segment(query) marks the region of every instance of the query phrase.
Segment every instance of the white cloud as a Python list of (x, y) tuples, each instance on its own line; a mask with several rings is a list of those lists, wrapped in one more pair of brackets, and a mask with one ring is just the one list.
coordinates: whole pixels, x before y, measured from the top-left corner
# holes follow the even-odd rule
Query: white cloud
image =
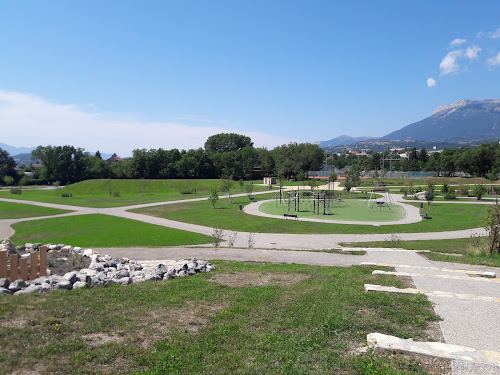
[(457, 72), (460, 70), (460, 65), (456, 62), (457, 58), (461, 56), (463, 52), (463, 50), (455, 50), (450, 52), (441, 60), (440, 67), (441, 75), (445, 75)]
[(18, 146), (57, 145), (71, 145), (85, 148), (88, 151), (115, 152), (121, 156), (130, 156), (134, 148), (141, 148), (188, 149), (202, 147), (209, 136), (215, 134), (223, 132), (234, 132), (247, 135), (251, 137), (256, 147), (266, 147), (271, 148), (292, 141), (292, 139), (263, 133), (211, 126), (198, 126), (175, 122), (143, 122), (135, 120), (123, 119), (116, 115), (86, 112), (74, 105), (65, 105), (49, 102), (41, 98), (29, 94), (0, 91), (0, 122), (2, 126), (2, 142)]
[(500, 38), (500, 28), (498, 28), (494, 31), (491, 31), (487, 33), (487, 36), (492, 39), (496, 39)]
[(461, 39), (458, 38), (454, 39), (451, 43), (450, 41), (450, 46), (452, 47), (460, 45), (467, 42), (467, 40), (465, 39)]
[(487, 59), (487, 64), (491, 66), (495, 66), (500, 65), (500, 51), (495, 57)]
[(427, 86), (430, 88), (435, 87), (437, 84), (435, 79), (433, 78), (428, 78), (427, 81)]
[(472, 46), (467, 48), (465, 52), (466, 56), (470, 59), (474, 59), (478, 57), (478, 53), (482, 50), (481, 48), (475, 45)]

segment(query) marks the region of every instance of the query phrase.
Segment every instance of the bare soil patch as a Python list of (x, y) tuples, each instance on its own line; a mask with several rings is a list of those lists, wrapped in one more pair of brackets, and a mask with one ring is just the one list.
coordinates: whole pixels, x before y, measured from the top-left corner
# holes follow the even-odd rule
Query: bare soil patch
[(110, 343), (118, 343), (122, 342), (125, 338), (125, 336), (119, 335), (114, 333), (110, 333), (96, 332), (98, 333), (93, 333), (82, 335), (82, 339), (83, 339), (91, 344), (96, 346), (99, 345)]
[(274, 285), (279, 286), (284, 286), (296, 284), (310, 277), (309, 275), (294, 273), (273, 273), (251, 272), (236, 272), (234, 273), (218, 274), (211, 278), (210, 280), (226, 286), (235, 287), (262, 286)]

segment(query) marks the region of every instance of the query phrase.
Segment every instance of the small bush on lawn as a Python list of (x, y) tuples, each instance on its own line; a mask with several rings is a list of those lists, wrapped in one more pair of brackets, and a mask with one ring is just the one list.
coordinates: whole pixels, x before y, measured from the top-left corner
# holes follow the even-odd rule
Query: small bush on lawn
[(476, 185), (475, 185), (472, 190), (473, 195), (478, 199), (476, 200), (481, 200), (484, 194), (486, 194), (487, 190), (487, 189), (484, 185), (480, 184)]
[(458, 194), (464, 196), (468, 196), (469, 192), (469, 188), (468, 185), (459, 185), (458, 190)]
[(13, 194), (21, 195), (22, 192), (22, 188), (18, 187), (14, 187), (10, 188), (10, 193)]
[(196, 189), (192, 188), (194, 189), (188, 189), (180, 190), (180, 194), (196, 194)]
[(120, 192), (118, 191), (114, 191), (113, 193), (112, 191), (112, 196), (115, 197), (120, 197)]
[(444, 199), (447, 200), (452, 200), (456, 199), (456, 193), (452, 190), (448, 191), (448, 192), (444, 194)]

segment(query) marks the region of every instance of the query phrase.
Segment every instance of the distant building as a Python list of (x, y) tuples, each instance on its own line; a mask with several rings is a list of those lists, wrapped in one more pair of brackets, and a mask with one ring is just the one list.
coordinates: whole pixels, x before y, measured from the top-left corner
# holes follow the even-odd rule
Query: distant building
[(111, 164), (117, 162), (122, 162), (123, 160), (123, 159), (116, 156), (112, 156), (112, 157), (106, 160), (106, 161), (107, 164)]

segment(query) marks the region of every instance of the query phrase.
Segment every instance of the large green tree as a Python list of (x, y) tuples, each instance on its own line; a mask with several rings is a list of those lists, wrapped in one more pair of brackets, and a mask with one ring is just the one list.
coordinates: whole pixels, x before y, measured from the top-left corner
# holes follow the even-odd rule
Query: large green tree
[(235, 152), (243, 150), (246, 147), (253, 147), (253, 143), (250, 137), (238, 134), (232, 133), (222, 133), (210, 136), (205, 143), (204, 147), (207, 152), (212, 153)]
[(13, 178), (17, 177), (16, 176), (15, 168), (16, 164), (13, 158), (11, 157), (10, 156), (8, 152), (0, 148), (0, 183), (5, 177), (9, 176)]
[(60, 181), (63, 185), (83, 180), (89, 177), (87, 174), (88, 170), (87, 166), (88, 162), (89, 154), (81, 148), (76, 148), (72, 146), (64, 145), (66, 146), (38, 146), (31, 154), (31, 158), (40, 160), (43, 166), (42, 168), (41, 177), (48, 182)]
[(317, 145), (306, 143), (290, 143), (290, 144), (277, 147), (273, 150), (273, 154), (275, 163), (276, 173), (279, 176), (296, 179), (302, 174), (306, 175), (310, 171), (317, 171), (321, 169), (325, 157), (324, 150)]

